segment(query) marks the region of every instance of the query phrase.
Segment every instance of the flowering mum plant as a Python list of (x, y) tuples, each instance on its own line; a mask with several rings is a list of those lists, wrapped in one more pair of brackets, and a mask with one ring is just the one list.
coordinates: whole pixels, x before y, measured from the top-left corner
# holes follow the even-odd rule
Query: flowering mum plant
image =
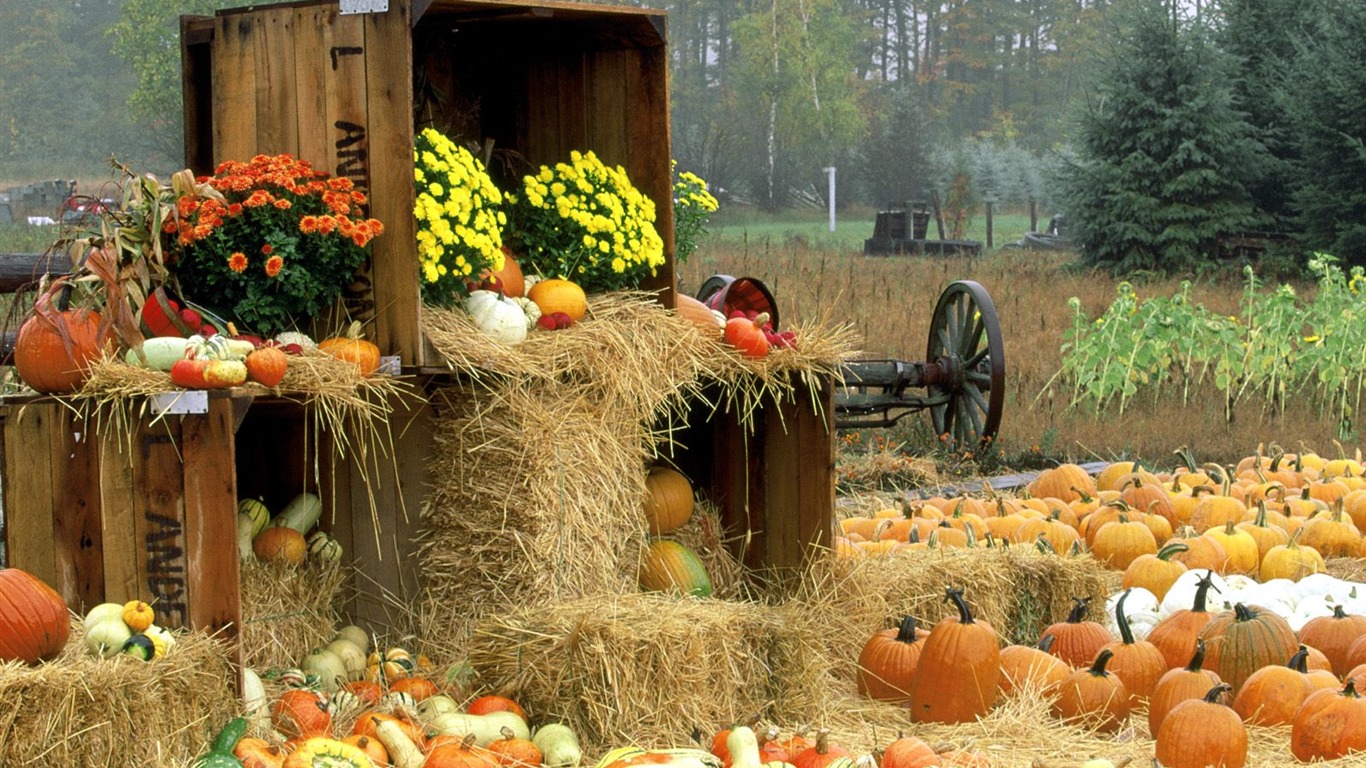
[(416, 137), (414, 154), (416, 194), (414, 211), (417, 222), (417, 244), (424, 301), (438, 305), (451, 305), (469, 293), (469, 286), (484, 270), (497, 271), (503, 268), (502, 228), (508, 220), (502, 209), (503, 195), (493, 182), (482, 163), (466, 149), (432, 128), (426, 128)]
[(228, 161), (218, 166), (212, 176), (202, 179), (209, 189), (178, 197), (175, 217), (165, 220), (161, 231), (173, 239), (168, 262), (182, 292), (191, 299), (223, 311), (258, 332), (272, 334), (300, 325), (330, 309), (366, 257), (366, 245), (384, 231), (380, 221), (364, 217), (365, 196), (345, 177), (333, 177), (288, 154), (272, 156), (258, 155), (248, 162)]
[[(706, 180), (690, 172), (684, 171), (677, 174), (673, 187), (675, 256), (678, 262), (684, 263), (696, 249), (698, 239), (707, 234), (706, 223), (709, 215), (718, 209), (718, 200), (709, 192)], [(676, 170), (676, 160), (672, 163)]]
[(592, 152), (574, 152), (569, 163), (557, 163), (553, 168), (542, 166), (537, 174), (524, 177), (522, 191), (512, 202), (512, 219), (524, 262), (544, 276), (570, 279), (589, 292), (616, 290), (637, 286), (642, 278), (655, 275), (665, 261), (663, 242), (654, 225), (656, 214), (654, 202), (634, 188), (622, 167), (609, 168)]

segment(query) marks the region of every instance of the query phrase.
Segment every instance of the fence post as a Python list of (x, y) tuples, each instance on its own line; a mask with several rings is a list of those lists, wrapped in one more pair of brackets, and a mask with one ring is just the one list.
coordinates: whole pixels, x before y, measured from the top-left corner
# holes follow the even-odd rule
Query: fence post
[(988, 250), (994, 248), (993, 239), (993, 216), (994, 198), (988, 196), (985, 200), (986, 232), (986, 246)]
[(1035, 199), (1030, 199), (1029, 204), (1030, 232), (1037, 232), (1038, 215), (1037, 202)]

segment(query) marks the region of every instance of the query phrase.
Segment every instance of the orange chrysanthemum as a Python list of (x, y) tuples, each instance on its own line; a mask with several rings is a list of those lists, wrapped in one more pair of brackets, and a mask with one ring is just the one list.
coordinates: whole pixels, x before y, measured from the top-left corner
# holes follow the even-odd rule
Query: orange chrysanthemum
[(234, 272), (239, 273), (244, 272), (248, 265), (247, 257), (241, 252), (233, 252), (228, 259), (228, 267)]
[(268, 276), (273, 278), (277, 276), (283, 267), (283, 258), (277, 255), (269, 257), (265, 264), (265, 271)]

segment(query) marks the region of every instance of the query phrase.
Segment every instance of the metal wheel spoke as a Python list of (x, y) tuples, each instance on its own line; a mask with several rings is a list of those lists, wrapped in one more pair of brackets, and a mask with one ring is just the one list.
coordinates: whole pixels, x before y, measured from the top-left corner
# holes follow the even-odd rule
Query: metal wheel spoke
[(985, 389), (989, 390), (992, 379), (991, 375), (969, 370), (965, 375), (968, 382), (979, 385), (985, 385)]

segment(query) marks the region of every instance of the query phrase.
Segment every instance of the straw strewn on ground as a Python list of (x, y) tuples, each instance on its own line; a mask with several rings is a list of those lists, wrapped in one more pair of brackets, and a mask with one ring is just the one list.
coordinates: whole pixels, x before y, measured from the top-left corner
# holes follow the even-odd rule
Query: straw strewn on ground
[(66, 650), (55, 661), (30, 668), (15, 662), (0, 666), (0, 766), (61, 766), (65, 768), (161, 767), (186, 765), (208, 745), (213, 734), (238, 713), (239, 705), (233, 690), (233, 675), (226, 646), (201, 633), (182, 634), (169, 655), (148, 663), (123, 654), (108, 660), (92, 657), (84, 648), (80, 623), (73, 621), (72, 637)]

